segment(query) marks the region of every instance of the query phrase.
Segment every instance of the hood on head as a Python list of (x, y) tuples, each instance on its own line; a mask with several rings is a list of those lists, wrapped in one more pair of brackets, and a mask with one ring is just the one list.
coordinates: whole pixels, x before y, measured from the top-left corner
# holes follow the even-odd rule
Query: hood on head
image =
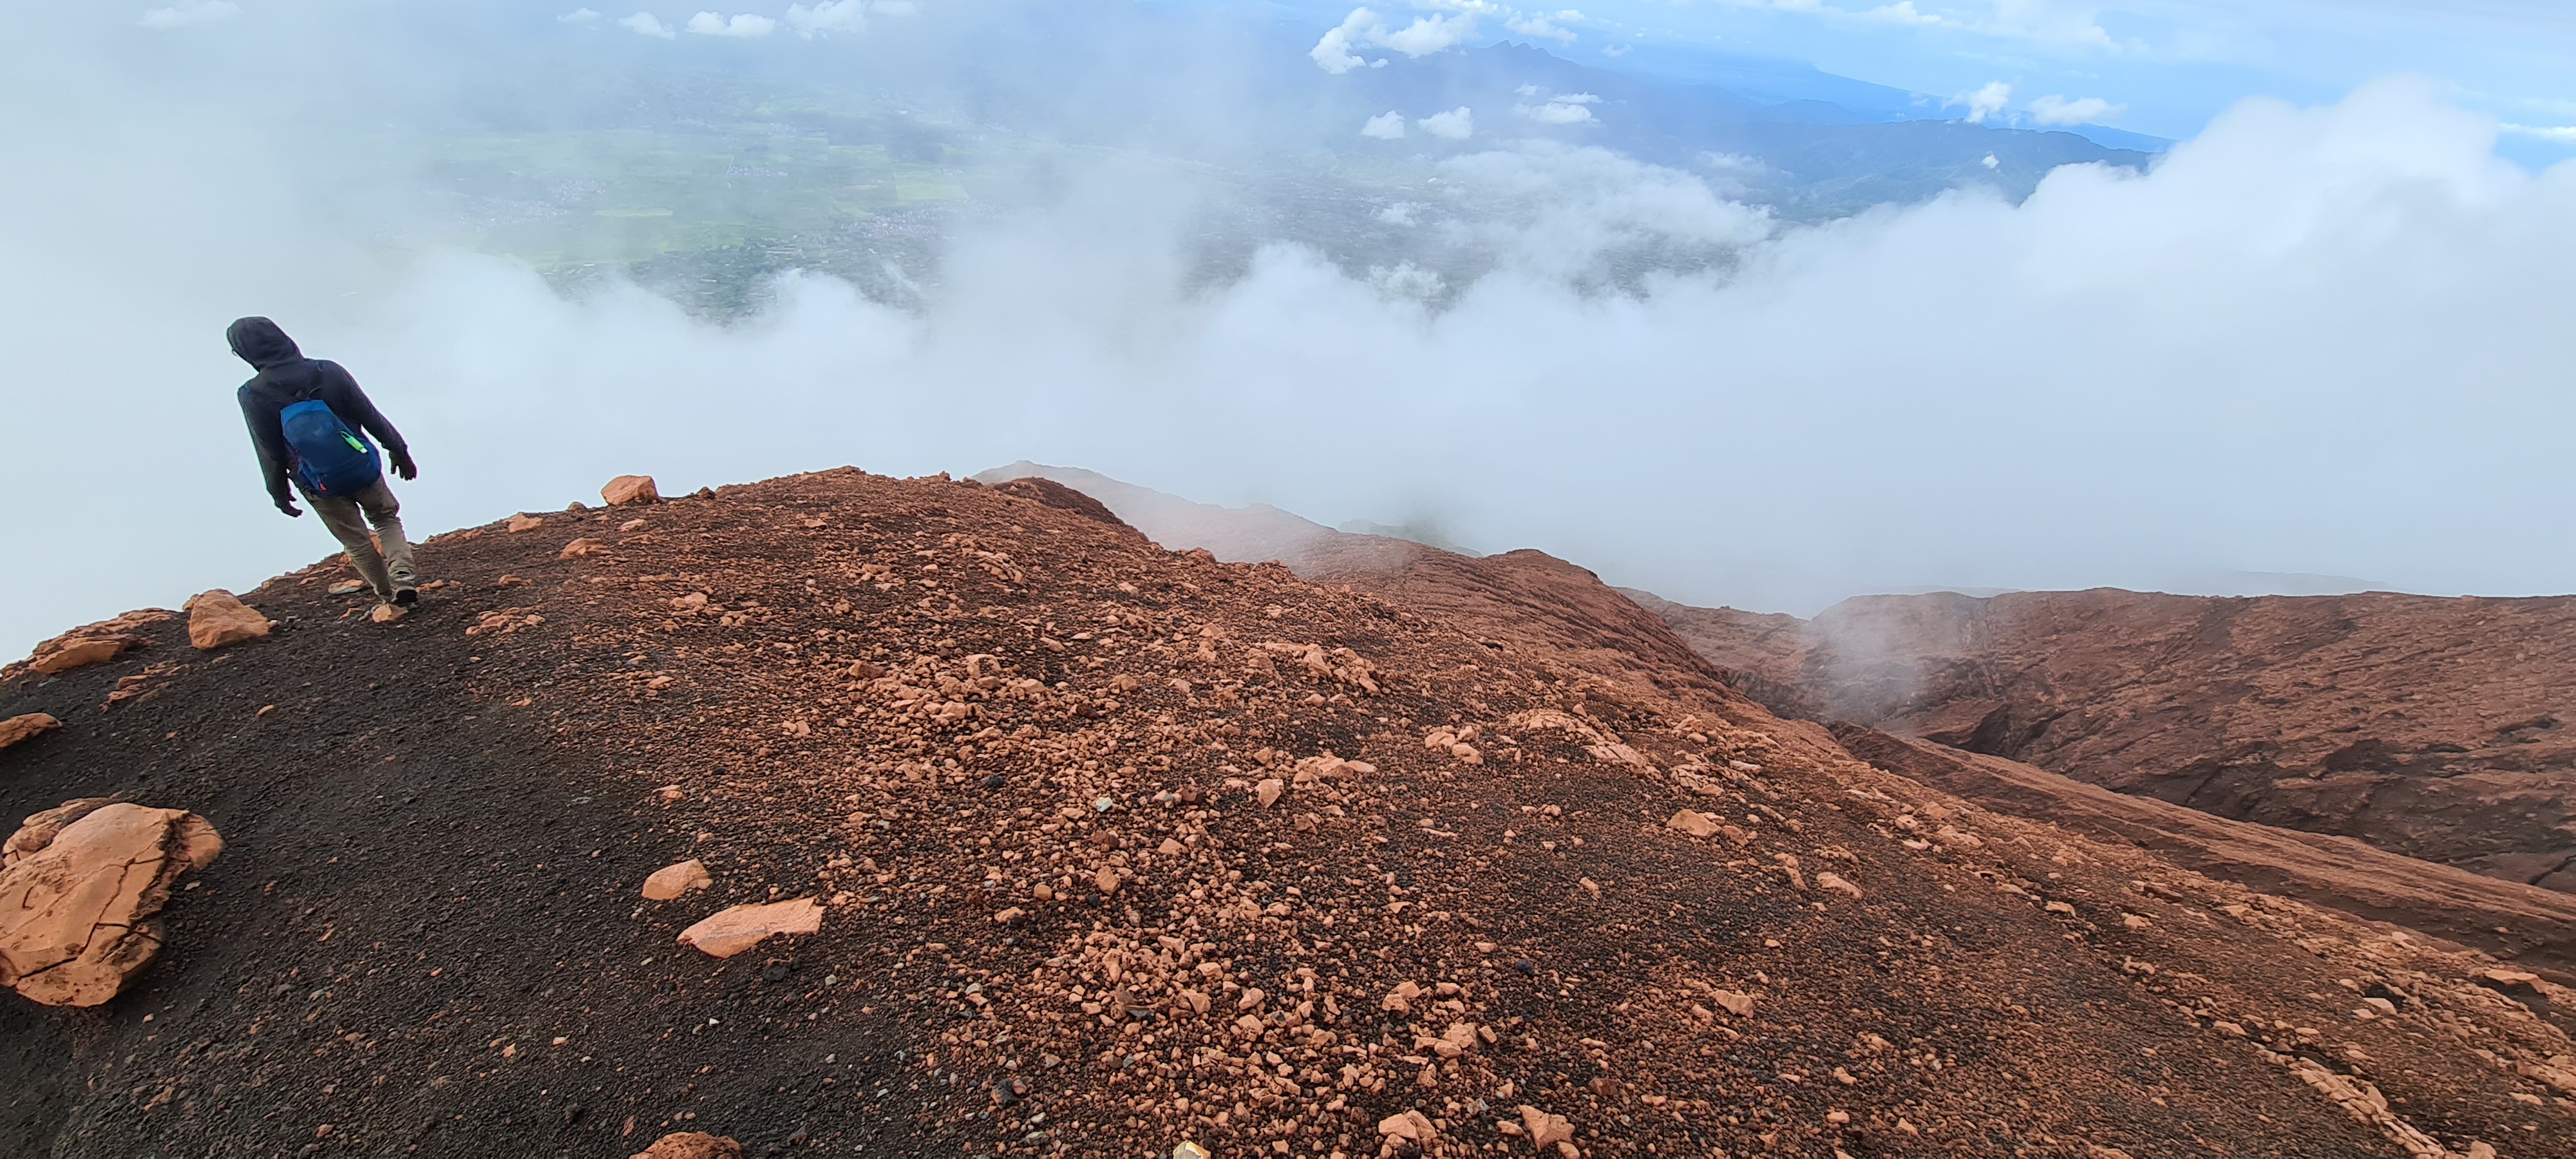
[(227, 338), (232, 352), (256, 368), (263, 369), (283, 363), (299, 360), (302, 356), (296, 344), (277, 324), (265, 317), (252, 316), (237, 319), (228, 327)]

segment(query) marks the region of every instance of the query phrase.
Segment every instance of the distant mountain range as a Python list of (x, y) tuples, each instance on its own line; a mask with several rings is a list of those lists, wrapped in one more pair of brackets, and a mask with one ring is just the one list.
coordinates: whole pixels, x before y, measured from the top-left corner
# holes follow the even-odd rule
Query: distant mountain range
[[(1773, 106), (1795, 106), (1812, 110), (1814, 123), (1873, 123), (1904, 120), (1962, 120), (1963, 109), (1938, 97), (1836, 75), (1802, 62), (1656, 45), (1638, 45), (1619, 58), (1619, 72), (1680, 85), (1714, 87), (1742, 99)], [(2171, 139), (2098, 125), (2078, 124), (2063, 129), (2109, 148), (2155, 153), (2171, 147)]]
[[(1529, 45), (1508, 44), (1439, 54), (1331, 76), (1316, 72), (1317, 112), (1348, 136), (1335, 149), (1433, 153), (1490, 147), (1495, 140), (1532, 138), (1604, 147), (1659, 165), (1722, 173), (1749, 200), (1840, 213), (1881, 203), (1919, 200), (1954, 187), (1987, 185), (2018, 200), (2058, 165), (2093, 162), (2143, 168), (2153, 155), (2139, 149), (2111, 148), (2073, 132), (2023, 130), (1956, 120), (1897, 119), (1885, 108), (1858, 110), (1814, 98), (1768, 103), (1713, 85), (1649, 80), (1572, 62)], [(1357, 133), (1366, 118), (1393, 111), (1417, 125), (1421, 117), (1464, 107), (1473, 111), (1474, 135), (1448, 140), (1416, 128), (1400, 139), (1370, 140)]]

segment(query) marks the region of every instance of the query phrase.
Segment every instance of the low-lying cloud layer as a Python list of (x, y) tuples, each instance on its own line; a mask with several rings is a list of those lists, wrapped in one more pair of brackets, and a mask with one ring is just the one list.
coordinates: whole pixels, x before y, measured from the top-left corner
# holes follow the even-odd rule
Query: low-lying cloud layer
[[(1410, 228), (1488, 231), (1501, 266), (1435, 310), (1402, 269), (1356, 277), (1295, 246), (1271, 246), (1232, 284), (1196, 287), (1182, 227), (1195, 194), (1100, 171), (1070, 174), (1047, 207), (1000, 215), (959, 238), (921, 309), (888, 308), (828, 278), (790, 277), (770, 314), (722, 328), (632, 288), (567, 301), (520, 261), (450, 252), (388, 265), (319, 206), (295, 150), (227, 129), (224, 113), (138, 101), (99, 119), (3, 129), (22, 178), (0, 194), (0, 331), (16, 355), (0, 449), (0, 536), (14, 562), (0, 608), (0, 644), (13, 648), (81, 620), (257, 578), (325, 554), (322, 529), (267, 508), (230, 393), (245, 374), (220, 335), (234, 314), (274, 315), (315, 354), (348, 364), (415, 444), (423, 476), (401, 492), (421, 532), (587, 499), (615, 473), (655, 473), (669, 491), (849, 463), (888, 473), (966, 472), (1021, 458), (1077, 465), (1205, 501), (1269, 501), (1320, 521), (1432, 522), (1489, 551), (1534, 545), (1676, 599), (1808, 612), (1850, 593), (1925, 583), (2030, 587), (2135, 584), (2206, 567), (2362, 575), (2427, 591), (2535, 592), (2576, 588), (2576, 545), (2559, 532), (2576, 475), (2564, 451), (2576, 327), (2576, 168), (2531, 175), (2493, 157), (2494, 125), (2403, 79), (2375, 83), (2328, 107), (2245, 102), (2147, 174), (2062, 168), (2020, 206), (1971, 192), (1819, 226), (1786, 227), (1687, 174), (1592, 150), (1509, 143), (1444, 164), (1442, 193), (1396, 208)], [(1606, 293), (1600, 266), (1671, 246), (1713, 247), (1729, 260)]]

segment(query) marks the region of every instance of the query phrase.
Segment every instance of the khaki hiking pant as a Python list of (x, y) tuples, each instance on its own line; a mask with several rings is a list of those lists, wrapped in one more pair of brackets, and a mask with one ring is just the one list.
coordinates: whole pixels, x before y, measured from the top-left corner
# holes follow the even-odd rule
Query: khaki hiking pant
[(347, 556), (380, 599), (389, 601), (397, 590), (414, 588), (416, 580), (412, 550), (399, 517), (399, 504), (383, 477), (365, 489), (345, 497), (319, 496), (305, 491), (304, 498), (346, 551)]

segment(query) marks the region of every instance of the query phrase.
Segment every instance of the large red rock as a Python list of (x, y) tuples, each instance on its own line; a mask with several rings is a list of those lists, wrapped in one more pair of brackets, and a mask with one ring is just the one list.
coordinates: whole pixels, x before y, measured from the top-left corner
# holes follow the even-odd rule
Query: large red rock
[(191, 644), (199, 650), (211, 650), (267, 635), (275, 625), (268, 618), (239, 601), (232, 593), (223, 589), (213, 589), (195, 596), (186, 606), (189, 615), (188, 630)]
[(60, 727), (59, 720), (47, 713), (36, 712), (19, 715), (0, 721), (0, 749), (5, 749), (47, 731)]
[(733, 956), (772, 936), (816, 933), (820, 928), (824, 908), (811, 897), (773, 903), (736, 905), (687, 927), (679, 936), (678, 941), (719, 959)]
[(208, 865), (222, 850), (222, 839), (205, 819), (187, 811), (85, 798), (33, 816), (5, 845), (5, 867), (0, 867), (0, 983), (46, 1006), (95, 1006), (110, 1000), (157, 952), (163, 937), (158, 915), (179, 875)]
[(654, 480), (650, 476), (638, 475), (621, 475), (613, 479), (602, 488), (601, 494), (605, 503), (610, 506), (653, 503), (659, 498)]
[(1845, 721), (2031, 764), (2087, 782), (2240, 820), (2359, 839), (2383, 849), (2509, 880), (2576, 892), (2576, 611), (2576, 597), (2496, 599), (2370, 594), (2308, 597), (2202, 598), (2103, 589), (1971, 597), (1948, 593), (1853, 598), (1810, 621), (1658, 604), (1668, 623), (1743, 690), (1784, 715)]
[(0, 671), (0, 675), (11, 675), (21, 668), (43, 675), (51, 675), (112, 659), (128, 649), (147, 645), (149, 641), (138, 629), (172, 619), (173, 613), (163, 609), (142, 609), (125, 613), (112, 619), (79, 627), (40, 643), (27, 660)]

